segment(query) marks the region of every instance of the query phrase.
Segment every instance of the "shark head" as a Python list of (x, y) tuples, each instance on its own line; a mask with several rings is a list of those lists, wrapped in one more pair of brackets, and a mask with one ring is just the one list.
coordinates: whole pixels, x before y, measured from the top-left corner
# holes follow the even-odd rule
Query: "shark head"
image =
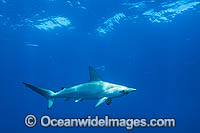
[(131, 92), (136, 91), (136, 89), (134, 88), (130, 88), (123, 86), (121, 88), (120, 86), (117, 90), (119, 91), (119, 94), (125, 95), (130, 93)]
[(130, 88), (126, 87), (120, 92), (123, 93), (127, 94), (131, 92), (136, 91), (136, 89), (134, 88)]
[(118, 86), (113, 87), (108, 90), (107, 92), (110, 96), (111, 97), (118, 97), (126, 95), (130, 93), (131, 92), (136, 91), (136, 89), (134, 88), (129, 88), (125, 86), (118, 85)]

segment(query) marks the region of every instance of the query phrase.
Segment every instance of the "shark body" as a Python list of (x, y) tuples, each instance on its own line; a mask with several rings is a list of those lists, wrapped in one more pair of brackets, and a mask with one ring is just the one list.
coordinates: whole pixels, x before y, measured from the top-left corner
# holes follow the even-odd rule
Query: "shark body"
[(87, 99), (97, 99), (99, 100), (95, 107), (97, 107), (103, 103), (106, 102), (107, 105), (110, 105), (112, 101), (112, 98), (123, 96), (133, 91), (136, 91), (136, 89), (132, 88), (128, 88), (128, 87), (111, 83), (102, 81), (99, 77), (98, 73), (91, 67), (89, 67), (90, 81), (86, 83), (81, 84), (68, 88), (62, 88), (60, 91), (56, 92), (56, 93), (50, 90), (45, 89), (36, 87), (32, 85), (25, 83), (23, 84), (26, 86), (36, 92), (47, 98), (49, 102), (48, 104), (48, 108), (51, 108), (56, 98), (64, 98), (65, 100), (69, 100), (70, 98), (74, 98), (76, 99), (75, 102), (79, 102), (84, 100)]

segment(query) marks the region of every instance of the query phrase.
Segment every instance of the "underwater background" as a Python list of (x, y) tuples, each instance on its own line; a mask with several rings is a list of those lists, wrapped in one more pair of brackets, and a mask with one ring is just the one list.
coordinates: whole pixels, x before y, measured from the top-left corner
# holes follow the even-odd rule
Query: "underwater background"
[[(64, 132), (126, 132), (126, 128), (44, 128), (38, 125), (33, 128), (27, 128), (24, 123), (24, 119), (27, 114), (33, 114), (38, 117), (45, 115), (49, 115), (56, 118), (63, 118), (67, 117), (76, 118), (83, 118), (89, 115), (104, 117), (106, 114), (113, 118), (176, 118), (176, 128), (135, 128), (129, 132), (155, 133), (166, 132), (177, 133), (198, 132), (200, 129), (199, 125), (200, 115), (200, 100), (199, 96), (200, 92), (200, 28), (200, 0), (149, 0), (145, 1), (139, 0), (25, 0), (0, 0), (0, 80), (1, 86), (0, 101), (0, 131), (3, 133), (15, 132), (26, 133), (46, 132), (51, 133)], [(102, 80), (135, 88), (138, 90), (126, 96), (114, 99), (110, 106), (103, 104), (98, 108), (93, 108), (98, 100), (88, 100), (78, 103), (74, 103), (74, 99), (66, 102), (62, 99), (57, 99), (53, 107), (49, 111), (47, 108), (47, 100), (24, 86), (21, 82), (26, 82), (40, 87), (47, 88), (53, 91), (58, 91), (63, 87), (70, 87), (74, 85), (89, 81), (88, 66), (93, 66), (99, 74)]]

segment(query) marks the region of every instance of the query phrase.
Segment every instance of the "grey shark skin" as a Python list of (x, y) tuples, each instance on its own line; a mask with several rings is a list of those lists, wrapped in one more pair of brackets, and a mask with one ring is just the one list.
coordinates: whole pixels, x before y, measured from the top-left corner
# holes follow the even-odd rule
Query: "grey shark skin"
[(99, 100), (95, 106), (96, 107), (97, 107), (103, 103), (106, 102), (107, 105), (110, 105), (112, 101), (112, 98), (123, 96), (131, 92), (135, 91), (137, 90), (133, 88), (129, 88), (125, 86), (115, 84), (102, 81), (99, 77), (98, 73), (91, 67), (89, 67), (90, 81), (86, 83), (81, 84), (68, 88), (62, 88), (60, 91), (56, 92), (56, 93), (50, 90), (45, 89), (36, 87), (32, 85), (25, 83), (23, 84), (27, 87), (47, 98), (49, 102), (48, 105), (48, 109), (52, 107), (54, 102), (56, 98), (65, 98), (66, 101), (70, 99), (70, 98), (74, 98), (76, 99), (75, 102), (79, 102), (84, 100), (87, 99), (97, 99)]

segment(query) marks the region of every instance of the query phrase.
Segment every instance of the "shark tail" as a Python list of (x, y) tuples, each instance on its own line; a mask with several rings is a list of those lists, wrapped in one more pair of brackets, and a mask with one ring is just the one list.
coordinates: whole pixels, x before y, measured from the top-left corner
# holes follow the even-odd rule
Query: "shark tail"
[(41, 88), (36, 87), (32, 85), (25, 83), (23, 83), (25, 86), (29, 88), (43, 96), (48, 99), (48, 109), (50, 109), (53, 105), (55, 100), (55, 96), (54, 98), (55, 94), (53, 91)]

